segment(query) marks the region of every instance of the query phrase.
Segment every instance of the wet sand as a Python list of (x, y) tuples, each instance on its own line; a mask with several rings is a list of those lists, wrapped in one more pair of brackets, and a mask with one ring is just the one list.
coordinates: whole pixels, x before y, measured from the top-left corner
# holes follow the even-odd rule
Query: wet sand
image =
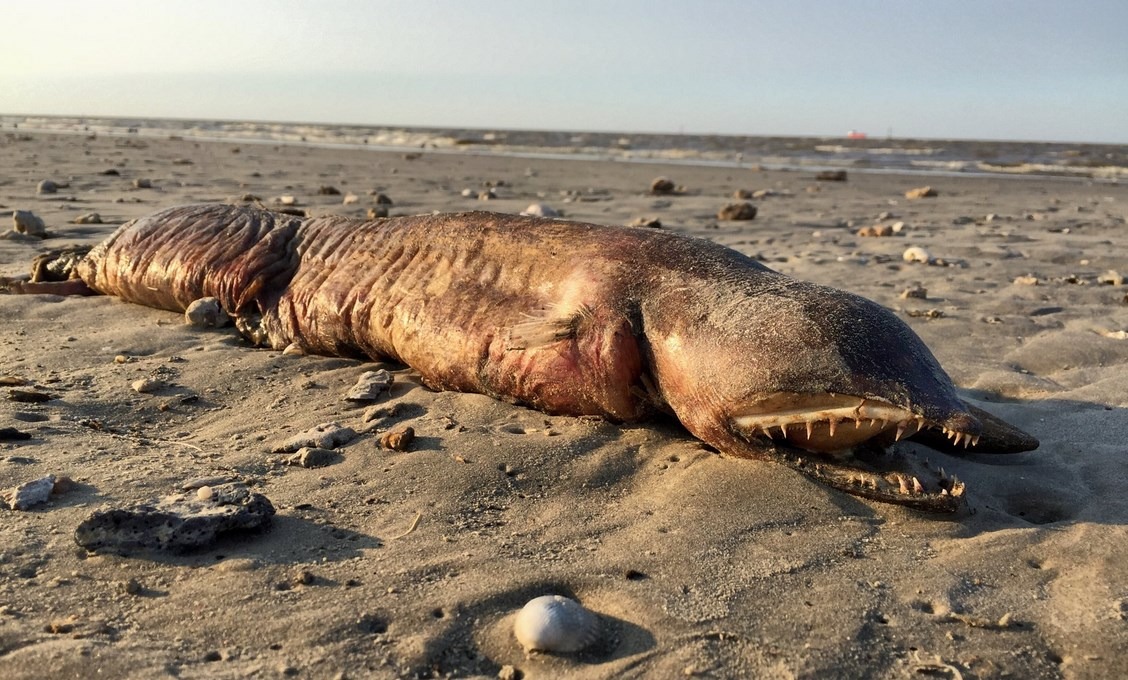
[[(1039, 437), (1041, 449), (1021, 455), (952, 457), (902, 443), (968, 483), (968, 510), (951, 518), (865, 501), (819, 485), (781, 465), (720, 457), (671, 422), (618, 426), (595, 419), (550, 416), (479, 395), (428, 392), (404, 366), (253, 349), (232, 331), (185, 327), (181, 316), (102, 297), (0, 296), (0, 377), (18, 378), (59, 398), (38, 405), (0, 399), (0, 425), (31, 434), (29, 441), (0, 441), (0, 490), (49, 474), (70, 476), (76, 486), (31, 511), (0, 510), (0, 677), (468, 677), (827, 677), (1102, 678), (1128, 674), (1128, 286), (1098, 283), (1109, 269), (1128, 275), (1128, 189), (1121, 185), (1057, 179), (953, 178), (851, 173), (847, 182), (817, 182), (814, 173), (477, 156), (389, 153), (282, 146), (35, 134), (0, 139), (0, 226), (7, 230), (12, 210), (31, 210), (45, 220), (51, 238), (0, 238), (0, 276), (22, 273), (35, 254), (59, 245), (98, 242), (124, 221), (176, 204), (291, 195), (310, 213), (364, 216), (379, 191), (392, 198), (391, 215), (475, 209), (516, 212), (540, 201), (576, 220), (613, 224), (658, 217), (663, 228), (717, 240), (790, 275), (851, 290), (896, 310), (922, 336), (968, 399)], [(228, 476), (249, 481), (279, 510), (269, 533), (225, 538), (210, 550), (179, 556), (90, 555), (73, 543), (74, 528), (95, 509), (165, 496), (190, 478)], [(399, 407), (384, 426), (412, 425), (419, 439), (406, 453), (381, 449), (373, 432), (346, 444), (334, 464), (316, 469), (286, 466), (272, 444), (328, 420), (360, 428), (365, 410), (342, 399), (359, 374), (376, 366), (392, 371), (397, 381), (383, 405)], [(590, 650), (572, 655), (525, 655), (512, 636), (513, 615), (527, 600), (542, 594), (570, 595), (600, 615), (603, 636)], [(769, 190), (752, 222), (717, 222), (715, 214), (739, 190)], [(663, 174), (686, 188), (680, 196), (649, 196), (650, 181)], [(171, 387), (141, 395), (130, 384), (155, 375)], [(902, 222), (890, 237), (860, 237), (857, 229)], [(905, 262), (901, 254), (911, 246), (927, 250), (934, 264)], [(925, 182), (940, 195), (910, 202), (903, 193)], [(36, 195), (44, 178), (67, 185), (54, 194)], [(98, 212), (106, 224), (71, 224), (86, 212)], [(900, 297), (919, 284), (926, 298)], [(492, 184), (497, 199), (477, 199)]]

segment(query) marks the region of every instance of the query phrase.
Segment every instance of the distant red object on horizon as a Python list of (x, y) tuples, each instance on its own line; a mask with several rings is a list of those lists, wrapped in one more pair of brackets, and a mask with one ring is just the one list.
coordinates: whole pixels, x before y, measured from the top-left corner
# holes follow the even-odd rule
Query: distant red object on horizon
[(850, 130), (847, 134), (847, 139), (866, 139), (867, 137), (866, 133), (854, 130)]

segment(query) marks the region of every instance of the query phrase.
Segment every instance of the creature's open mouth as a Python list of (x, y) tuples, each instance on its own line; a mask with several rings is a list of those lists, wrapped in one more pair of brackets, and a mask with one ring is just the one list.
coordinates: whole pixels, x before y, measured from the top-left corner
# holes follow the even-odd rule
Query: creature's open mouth
[(971, 414), (958, 414), (942, 423), (884, 401), (847, 395), (777, 393), (743, 404), (731, 421), (733, 430), (747, 441), (770, 439), (780, 461), (826, 484), (856, 495), (932, 511), (954, 511), (962, 505), (965, 487), (959, 480), (931, 467), (927, 462), (899, 452), (885, 452), (884, 448), (899, 440), (931, 429), (945, 434), (951, 447), (968, 447), (977, 444), (979, 437), (979, 424)]

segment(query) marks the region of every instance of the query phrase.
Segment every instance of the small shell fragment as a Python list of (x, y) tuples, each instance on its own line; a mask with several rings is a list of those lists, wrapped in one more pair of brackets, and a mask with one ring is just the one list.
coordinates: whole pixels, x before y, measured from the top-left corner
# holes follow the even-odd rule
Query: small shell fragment
[(913, 246), (906, 249), (903, 253), (903, 261), (910, 262), (929, 263), (932, 259), (929, 253), (923, 248), (917, 246)]
[(349, 401), (366, 402), (375, 401), (390, 388), (394, 380), (393, 376), (384, 369), (374, 371), (367, 371), (361, 374), (356, 383), (348, 392), (344, 398)]
[(536, 651), (555, 653), (568, 653), (577, 652), (591, 645), (599, 636), (599, 620), (597, 616), (575, 601), (559, 595), (547, 595), (531, 599), (518, 613), (514, 623), (514, 632), (517, 640), (527, 652)]

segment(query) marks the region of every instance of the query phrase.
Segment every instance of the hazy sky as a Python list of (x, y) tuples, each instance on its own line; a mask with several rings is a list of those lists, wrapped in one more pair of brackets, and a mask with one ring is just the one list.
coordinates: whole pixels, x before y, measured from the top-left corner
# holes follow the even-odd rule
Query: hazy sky
[(1128, 143), (1128, 0), (889, 0), (885, 1), (817, 0), (597, 0), (434, 1), (422, 0), (220, 0), (0, 0), (4, 38), (0, 61), (0, 113), (146, 116), (436, 126), (754, 134), (839, 135), (850, 129), (906, 137), (1021, 139)]

